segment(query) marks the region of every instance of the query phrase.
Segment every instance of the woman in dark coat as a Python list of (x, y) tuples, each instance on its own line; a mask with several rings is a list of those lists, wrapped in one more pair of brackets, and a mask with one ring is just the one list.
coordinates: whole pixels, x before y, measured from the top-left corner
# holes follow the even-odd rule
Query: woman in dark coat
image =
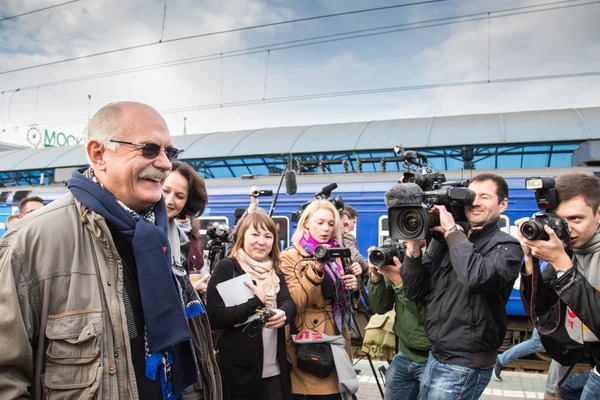
[(182, 400), (218, 400), (222, 399), (220, 375), (214, 355), (211, 334), (211, 329), (205, 310), (205, 306), (194, 289), (188, 273), (188, 259), (194, 254), (182, 241), (186, 234), (177, 227), (176, 218), (190, 218), (195, 215), (201, 215), (204, 210), (208, 199), (204, 181), (193, 168), (186, 164), (176, 162), (172, 163), (172, 170), (165, 182), (162, 189), (169, 221), (169, 239), (173, 261), (172, 269), (177, 281), (179, 291), (185, 304), (185, 310), (192, 336), (192, 340), (199, 371), (198, 381), (185, 391)]
[[(290, 370), (286, 355), (285, 334), (285, 326), (295, 318), (296, 307), (289, 294), (285, 280), (279, 269), (279, 251), (276, 225), (263, 210), (259, 209), (244, 219), (239, 228), (237, 237), (229, 257), (222, 260), (216, 265), (208, 285), (207, 294), (208, 315), (213, 329), (219, 329), (217, 344), (217, 360), (222, 378), (224, 399), (261, 399), (268, 400), (291, 399)], [(253, 292), (254, 296), (244, 303), (227, 308), (217, 289), (217, 285), (245, 273), (249, 274), (253, 282), (245, 282), (246, 286)], [(262, 327), (257, 320), (246, 323), (249, 317), (255, 315), (259, 308), (268, 309), (274, 313)]]

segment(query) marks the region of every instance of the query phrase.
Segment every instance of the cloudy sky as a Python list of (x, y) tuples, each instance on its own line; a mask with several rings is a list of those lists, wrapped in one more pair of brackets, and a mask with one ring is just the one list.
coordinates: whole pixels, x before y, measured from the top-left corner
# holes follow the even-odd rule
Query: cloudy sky
[[(174, 136), (183, 134), (183, 120), (187, 117), (187, 134), (270, 127), (449, 115), (600, 106), (600, 0), (451, 0), (427, 3), (417, 0), (165, 0), (82, 0), (63, 5), (68, 0), (4, 0), (0, 2), (0, 141), (27, 145), (26, 132), (32, 124), (38, 124), (39, 129), (80, 136), (90, 115), (107, 103), (124, 99), (146, 102), (162, 112)], [(199, 35), (284, 21), (410, 3), (414, 5), (203, 36)], [(520, 78), (582, 74), (588, 75), (556, 79), (524, 80)], [(54, 5), (60, 6), (14, 18), (10, 17)], [(110, 53), (66, 62), (60, 61), (104, 52)], [(136, 49), (112, 52), (129, 46)]]

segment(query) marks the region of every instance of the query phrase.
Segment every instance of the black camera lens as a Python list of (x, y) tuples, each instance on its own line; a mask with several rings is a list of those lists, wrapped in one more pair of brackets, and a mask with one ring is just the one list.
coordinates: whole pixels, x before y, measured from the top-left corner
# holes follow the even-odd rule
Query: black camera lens
[(398, 220), (398, 226), (401, 233), (404, 237), (408, 239), (412, 238), (417, 237), (422, 230), (424, 226), (424, 222), (422, 217), (419, 213), (409, 209), (404, 211), (399, 215)]
[(319, 259), (321, 259), (319, 260), (328, 258), (328, 252), (329, 248), (328, 247), (323, 245), (320, 245), (315, 247), (314, 254), (315, 258)]
[(369, 254), (369, 259), (370, 263), (378, 267), (380, 267), (384, 265), (387, 265), (392, 263), (392, 257), (389, 257), (389, 256), (386, 251), (388, 249), (383, 249), (379, 248), (374, 250)]
[(526, 239), (531, 240), (549, 240), (548, 234), (544, 231), (544, 225), (545, 225), (534, 219), (530, 219), (522, 224), (520, 229), (521, 233)]

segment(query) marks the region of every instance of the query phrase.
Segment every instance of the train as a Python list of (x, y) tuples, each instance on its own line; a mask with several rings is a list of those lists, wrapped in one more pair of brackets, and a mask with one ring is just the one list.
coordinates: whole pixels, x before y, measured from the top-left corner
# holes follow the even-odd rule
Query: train
[[(280, 191), (273, 209), (273, 218), (279, 227), (279, 244), (282, 249), (288, 247), (295, 227), (291, 215), (298, 211), (299, 206), (311, 200), (323, 187), (333, 183), (338, 184), (331, 196), (341, 196), (345, 203), (355, 208), (360, 215), (354, 232), (361, 252), (366, 257), (368, 247), (381, 244), (389, 237), (387, 208), (384, 201), (384, 193), (397, 183), (402, 173), (396, 172), (385, 173), (362, 173), (297, 175), (297, 194), (287, 195), (280, 176), (258, 176), (248, 175), (238, 178), (216, 179), (207, 179), (206, 183), (209, 196), (209, 202), (201, 218), (201, 232), (206, 243), (206, 230), (214, 222), (233, 225), (235, 209), (246, 208), (249, 203), (249, 190), (253, 185), (275, 192)], [(576, 171), (600, 175), (600, 169), (591, 167), (572, 167), (567, 168), (517, 169), (478, 171), (443, 171), (448, 181), (464, 180), (483, 172), (495, 173), (506, 178), (510, 191), (508, 207), (500, 220), (501, 230), (516, 236), (515, 220), (524, 217), (529, 217), (538, 210), (534, 192), (526, 189), (524, 183), (526, 178), (537, 176), (558, 176), (563, 173)], [(18, 204), (21, 199), (28, 196), (38, 196), (49, 202), (64, 194), (67, 190), (64, 184), (39, 186), (18, 186), (0, 189), (0, 235), (4, 233), (4, 222), (9, 215), (18, 213)], [(507, 313), (509, 317), (508, 330), (503, 349), (527, 339), (532, 329), (522, 305), (519, 293), (519, 280), (517, 280), (507, 305)], [(273, 197), (259, 197), (261, 207), (268, 211), (272, 208)]]

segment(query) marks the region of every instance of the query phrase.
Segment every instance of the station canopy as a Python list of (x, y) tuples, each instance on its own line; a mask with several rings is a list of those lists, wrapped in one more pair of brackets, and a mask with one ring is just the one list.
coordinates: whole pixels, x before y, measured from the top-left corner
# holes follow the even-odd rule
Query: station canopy
[[(565, 161), (582, 142), (600, 138), (600, 107), (586, 108), (452, 116), (271, 128), (179, 136), (173, 136), (173, 145), (184, 150), (179, 159), (191, 164), (206, 177), (220, 177), (274, 173), (285, 159), (294, 160), (313, 172), (319, 168), (347, 172), (361, 169), (370, 162), (374, 170), (381, 167), (374, 160), (394, 156), (393, 147), (400, 145), (407, 149), (425, 152), (431, 158), (439, 157), (437, 169), (462, 169), (465, 153), (472, 163), (482, 163), (480, 168), (500, 168), (497, 156), (520, 154), (520, 164), (512, 167), (527, 167), (527, 153), (548, 156), (541, 162), (553, 167), (551, 159), (553, 153), (567, 155), (561, 163)], [(23, 171), (50, 171), (54, 169), (79, 167), (87, 164), (84, 146), (56, 147), (39, 149), (6, 147), (0, 154), (0, 172)]]

